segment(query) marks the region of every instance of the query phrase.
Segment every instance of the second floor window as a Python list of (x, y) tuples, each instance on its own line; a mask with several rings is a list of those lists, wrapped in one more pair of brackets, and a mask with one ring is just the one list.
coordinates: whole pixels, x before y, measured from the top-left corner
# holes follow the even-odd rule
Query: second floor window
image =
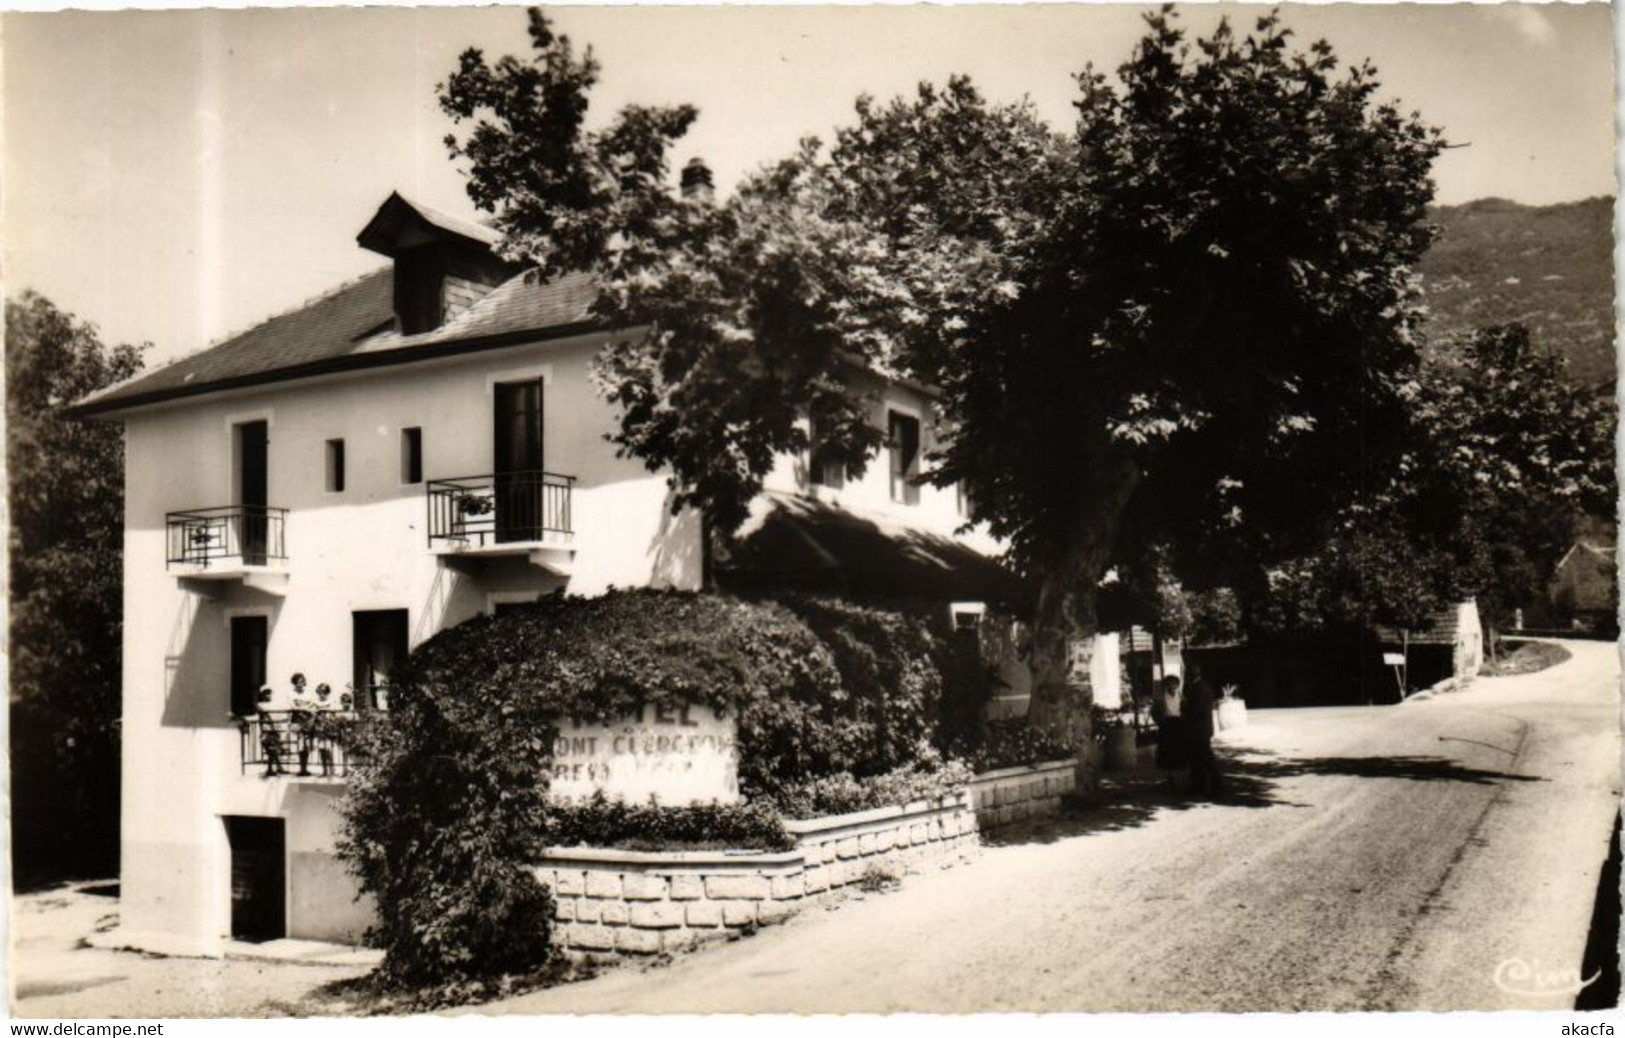
[(893, 501), (912, 505), (919, 503), (920, 489), (916, 481), (920, 467), (920, 424), (918, 418), (891, 410), (888, 414), (888, 442), (890, 461), (890, 496)]
[(343, 492), (345, 488), (345, 445), (343, 439), (331, 439), (326, 442), (325, 488), (328, 492), (335, 493)]

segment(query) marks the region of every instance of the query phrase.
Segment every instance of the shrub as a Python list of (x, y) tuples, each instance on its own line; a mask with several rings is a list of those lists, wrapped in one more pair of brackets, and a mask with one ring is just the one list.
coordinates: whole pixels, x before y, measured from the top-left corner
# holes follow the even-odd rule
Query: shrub
[(847, 772), (810, 779), (783, 787), (773, 797), (774, 803), (786, 817), (801, 819), (900, 805), (947, 796), (963, 788), (973, 774), (968, 766), (958, 761), (944, 761), (939, 759), (909, 764), (879, 775), (857, 777)]
[(552, 846), (615, 847), (634, 850), (740, 848), (773, 851), (790, 850), (796, 845), (778, 814), (766, 801), (727, 805), (715, 803), (680, 806), (630, 803), (622, 800), (610, 800), (601, 793), (580, 803), (548, 805), (549, 841)]
[(1023, 717), (988, 722), (985, 737), (980, 744), (967, 748), (964, 755), (978, 772), (1072, 758), (1075, 751), (1070, 745), (1033, 726)]
[(850, 769), (861, 750), (830, 654), (806, 626), (782, 608), (705, 595), (647, 590), (616, 592), (591, 600), (556, 597), (529, 609), (477, 619), (441, 633), (417, 649), (392, 677), (391, 709), (356, 732), (358, 754), (368, 762), (348, 784), (339, 853), (379, 904), (372, 939), (386, 952), (380, 978), (401, 987), (423, 987), (536, 971), (550, 958), (551, 897), (530, 872), (551, 837), (546, 791), (556, 718), (568, 715), (603, 724), (647, 706), (674, 708), (686, 701), (710, 704), (737, 717), (742, 791), (770, 793), (783, 783)]
[(342, 804), (343, 826), (338, 852), (378, 904), (377, 921), (368, 937), (386, 953), (378, 974), (386, 987), (432, 988), (539, 970), (551, 959), (552, 899), (530, 870), (544, 846), (547, 733), (521, 714), (482, 710), (452, 694), (419, 689), (390, 714), (356, 725), (351, 738), (368, 763), (353, 773)]
[(936, 735), (944, 688), (939, 660), (945, 650), (920, 617), (824, 598), (792, 597), (782, 603), (806, 623), (831, 652), (846, 697), (834, 705), (833, 722), (845, 725), (856, 750), (850, 769), (855, 775), (880, 774), (923, 759)]

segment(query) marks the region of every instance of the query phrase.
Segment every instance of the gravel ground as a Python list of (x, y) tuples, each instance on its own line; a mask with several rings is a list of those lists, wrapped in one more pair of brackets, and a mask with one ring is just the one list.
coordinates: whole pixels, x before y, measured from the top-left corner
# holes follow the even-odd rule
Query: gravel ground
[(14, 897), (12, 914), (14, 994), (11, 1015), (16, 1018), (51, 1019), (251, 1017), (297, 1014), (328, 1015), (346, 1007), (312, 996), (326, 982), (359, 975), (363, 970), (243, 961), (175, 958), (91, 948), (82, 943), (87, 934), (112, 928), (117, 919), (116, 883), (103, 882), (68, 886)]

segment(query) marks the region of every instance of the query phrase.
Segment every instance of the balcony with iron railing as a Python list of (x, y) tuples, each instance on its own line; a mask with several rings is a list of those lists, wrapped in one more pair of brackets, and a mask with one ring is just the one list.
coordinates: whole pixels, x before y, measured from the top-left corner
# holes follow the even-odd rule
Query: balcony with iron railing
[(241, 579), (258, 574), (285, 574), (287, 559), (285, 532), (287, 509), (265, 506), (235, 505), (173, 512), (166, 514), (166, 567), (181, 577), (199, 580), (222, 580)]
[(428, 546), (438, 555), (467, 557), (529, 555), (533, 563), (560, 572), (568, 563), (573, 536), (572, 503), (574, 477), (539, 471), (514, 472), (426, 481)]
[(299, 780), (341, 779), (349, 776), (359, 757), (350, 746), (350, 735), (358, 718), (355, 714), (332, 711), (288, 711), (261, 711), (238, 719), (240, 736), (242, 773), (267, 779), (280, 778)]

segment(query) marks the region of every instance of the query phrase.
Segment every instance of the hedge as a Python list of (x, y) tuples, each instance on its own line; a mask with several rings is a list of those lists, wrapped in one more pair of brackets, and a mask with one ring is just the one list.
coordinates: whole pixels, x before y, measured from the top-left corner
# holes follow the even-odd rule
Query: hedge
[(781, 851), (793, 849), (796, 840), (784, 828), (780, 814), (766, 801), (727, 805), (714, 803), (677, 806), (610, 800), (601, 792), (579, 803), (553, 803), (548, 806), (549, 843), (554, 847), (612, 847), (633, 850), (684, 850), (743, 849)]
[[(392, 676), (391, 711), (360, 725), (355, 753), (367, 762), (347, 786), (339, 852), (379, 904), (372, 940), (386, 952), (379, 979), (410, 989), (533, 972), (550, 962), (551, 898), (530, 872), (547, 845), (729, 845), (777, 849), (790, 845), (773, 807), (793, 816), (843, 812), (939, 795), (964, 783), (969, 770), (944, 760), (939, 748), (951, 741), (944, 721), (986, 691), (951, 634), (918, 616), (820, 599), (796, 599), (787, 605), (676, 591), (627, 590), (592, 598), (554, 596), (534, 606), (468, 621), (421, 644)], [(743, 807), (627, 805), (599, 799), (576, 805), (549, 802), (547, 786), (558, 717), (605, 725), (644, 708), (675, 708), (689, 702), (709, 705), (735, 719)]]
[(770, 795), (783, 785), (853, 769), (867, 749), (829, 652), (809, 629), (783, 607), (676, 591), (635, 590), (586, 599), (555, 596), (532, 608), (476, 619), (440, 633), (414, 651), (392, 677), (391, 712), (358, 730), (358, 755), (370, 762), (350, 782), (342, 805), (343, 827), (339, 853), (378, 902), (378, 921), (370, 938), (385, 950), (380, 979), (405, 988), (534, 971), (550, 959), (551, 898), (529, 872), (553, 837), (546, 791), (557, 717), (607, 723), (645, 706), (674, 708), (685, 702), (706, 703), (736, 717), (740, 786), (746, 796)]

